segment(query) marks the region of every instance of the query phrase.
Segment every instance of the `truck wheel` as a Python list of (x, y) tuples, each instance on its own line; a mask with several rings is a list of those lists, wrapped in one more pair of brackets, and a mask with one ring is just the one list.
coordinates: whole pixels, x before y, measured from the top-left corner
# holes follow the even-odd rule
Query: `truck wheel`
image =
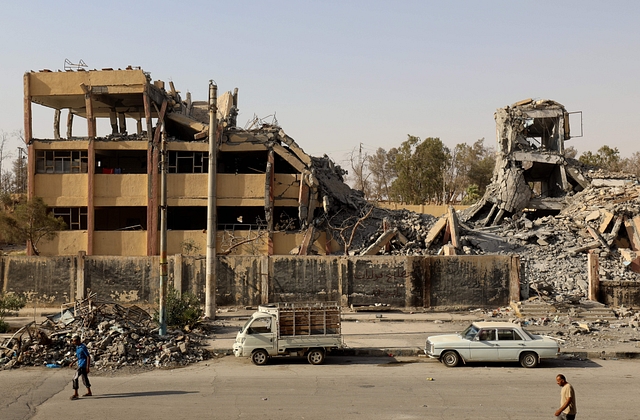
[(459, 363), (460, 358), (458, 354), (454, 351), (447, 351), (442, 355), (441, 360), (444, 365), (448, 367), (454, 367), (458, 365)]
[(325, 358), (325, 354), (323, 350), (321, 349), (312, 349), (308, 352), (307, 356), (308, 362), (313, 365), (318, 365), (323, 363)]
[(536, 353), (532, 352), (526, 352), (521, 355), (520, 360), (521, 365), (526, 368), (533, 368), (537, 366), (538, 362), (538, 357)]
[(251, 356), (251, 361), (256, 365), (264, 365), (267, 363), (268, 359), (268, 353), (264, 350), (260, 349), (253, 352)]

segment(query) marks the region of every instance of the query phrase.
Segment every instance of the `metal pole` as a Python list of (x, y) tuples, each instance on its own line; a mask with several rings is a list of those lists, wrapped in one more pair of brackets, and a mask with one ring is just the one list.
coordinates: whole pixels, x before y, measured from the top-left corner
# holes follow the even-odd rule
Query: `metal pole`
[(216, 310), (216, 236), (217, 228), (216, 211), (217, 207), (216, 198), (217, 151), (217, 86), (210, 79), (209, 90), (209, 151), (208, 174), (208, 196), (207, 219), (207, 242), (206, 265), (205, 300), (205, 316), (210, 319), (214, 319)]
[[(160, 189), (161, 193), (160, 205), (161, 217), (160, 244), (160, 269), (159, 314), (159, 335), (164, 336), (167, 330), (166, 319), (166, 303), (168, 275), (167, 250), (167, 181), (166, 142), (166, 134), (163, 121), (162, 126), (161, 157), (160, 169), (161, 175)], [(148, 228), (157, 228), (153, 226)]]

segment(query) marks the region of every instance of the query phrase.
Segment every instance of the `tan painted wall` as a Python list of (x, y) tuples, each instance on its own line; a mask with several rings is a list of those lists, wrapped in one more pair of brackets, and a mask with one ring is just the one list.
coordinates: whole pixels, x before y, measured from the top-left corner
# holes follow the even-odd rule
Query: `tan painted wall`
[(183, 242), (190, 241), (197, 249), (191, 252), (191, 255), (206, 255), (207, 237), (206, 232), (201, 230), (193, 231), (179, 231), (176, 230), (167, 232), (167, 251), (168, 255), (185, 253), (183, 250)]
[(297, 174), (275, 174), (274, 187), (274, 191), (275, 205), (282, 206), (298, 206), (298, 201), (301, 175)]
[(87, 231), (60, 231), (54, 240), (50, 241), (42, 241), (38, 244), (38, 248), (42, 256), (71, 255), (76, 255), (79, 251), (87, 249)]
[(254, 174), (218, 174), (217, 183), (218, 193), (218, 197), (223, 198), (235, 198), (260, 199), (264, 204), (265, 180), (265, 175), (261, 174), (252, 175)]
[(29, 73), (30, 83), (30, 95), (35, 96), (78, 95), (84, 95), (81, 85), (90, 86), (110, 86), (109, 93), (143, 93), (147, 80), (142, 70), (115, 70), (113, 71), (89, 71), (67, 72), (47, 72)]
[(48, 206), (57, 207), (75, 207), (87, 205), (87, 196), (88, 174), (35, 174), (35, 195), (42, 198)]
[[(381, 208), (390, 209), (395, 210), (404, 209), (418, 213), (429, 214), (434, 216), (439, 217), (447, 213), (449, 205), (412, 205), (400, 203), (390, 202), (378, 202), (377, 206)], [(470, 206), (464, 205), (453, 205), (455, 210), (462, 210), (467, 208)]]
[(95, 150), (148, 150), (148, 142), (139, 140), (140, 141), (129, 141), (120, 140), (116, 141), (95, 141), (94, 146)]
[(88, 150), (88, 141), (84, 140), (74, 140), (70, 141), (62, 140), (57, 140), (49, 142), (35, 140), (33, 143), (36, 150), (84, 150), (84, 151)]
[(167, 150), (176, 151), (199, 151), (208, 152), (208, 143), (194, 142), (167, 142)]
[(169, 206), (183, 204), (178, 200), (189, 199), (198, 199), (202, 201), (201, 205), (207, 206), (207, 185), (208, 174), (167, 174), (167, 197)]
[(147, 174), (96, 174), (94, 177), (94, 206), (147, 206)]
[[(297, 233), (275, 232), (273, 236), (274, 246), (274, 255), (289, 255), (291, 251), (302, 243), (304, 237), (304, 233)], [(323, 231), (313, 245), (314, 245), (318, 255), (326, 255), (326, 235)]]
[(133, 256), (142, 256), (146, 255), (146, 231), (96, 231), (94, 234), (94, 240), (93, 249), (95, 255)]

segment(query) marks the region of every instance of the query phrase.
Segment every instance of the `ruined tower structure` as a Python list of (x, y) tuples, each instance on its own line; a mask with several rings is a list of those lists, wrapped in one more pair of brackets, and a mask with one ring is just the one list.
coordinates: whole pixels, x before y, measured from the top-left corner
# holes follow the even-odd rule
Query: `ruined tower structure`
[(552, 100), (537, 100), (527, 99), (497, 110), (495, 116), (497, 135), (497, 156), (492, 182), (487, 188), (485, 195), (480, 201), (463, 213), (463, 220), (472, 220), (481, 221), (486, 225), (499, 223), (505, 216), (509, 216), (527, 209), (543, 212), (558, 212), (564, 207), (564, 199), (567, 195), (585, 188), (589, 183), (574, 166), (570, 165), (564, 154), (566, 141), (571, 138), (569, 120), (569, 114), (563, 105)]

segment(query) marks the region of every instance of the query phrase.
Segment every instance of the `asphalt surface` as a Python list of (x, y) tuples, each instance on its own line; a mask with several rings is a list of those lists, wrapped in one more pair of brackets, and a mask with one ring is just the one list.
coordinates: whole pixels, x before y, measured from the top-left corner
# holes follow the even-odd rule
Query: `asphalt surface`
[(103, 419), (228, 419), (301, 420), (341, 419), (358, 420), (459, 419), (515, 419), (538, 420), (551, 419), (559, 404), (560, 389), (555, 382), (555, 376), (562, 372), (576, 389), (579, 420), (615, 419), (638, 420), (637, 390), (640, 386), (640, 360), (549, 360), (535, 369), (525, 369), (514, 363), (484, 363), (448, 368), (431, 359), (403, 357), (329, 357), (323, 366), (309, 365), (304, 358), (284, 358), (274, 360), (265, 366), (255, 366), (246, 358), (223, 357), (175, 369), (158, 369), (142, 372), (91, 372), (93, 396), (70, 402), (72, 369), (23, 368), (0, 371), (0, 419), (22, 420)]

